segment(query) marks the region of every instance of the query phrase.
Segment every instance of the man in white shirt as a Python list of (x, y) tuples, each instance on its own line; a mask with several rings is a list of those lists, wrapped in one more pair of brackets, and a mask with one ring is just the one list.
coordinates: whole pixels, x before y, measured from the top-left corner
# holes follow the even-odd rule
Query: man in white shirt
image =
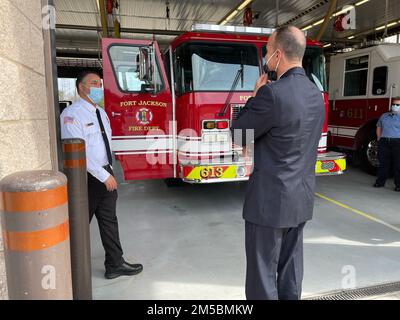
[(123, 258), (123, 253), (119, 237), (118, 222), (116, 214), (117, 184), (112, 167), (112, 158), (110, 146), (111, 136), (110, 121), (105, 111), (99, 106), (104, 100), (101, 78), (96, 72), (86, 71), (78, 76), (76, 83), (78, 93), (81, 98), (63, 111), (60, 117), (61, 125), (61, 139), (74, 138), (80, 138), (85, 140), (88, 177), (89, 216), (90, 222), (95, 214), (98, 221), (101, 239), (105, 252), (105, 276), (108, 280), (123, 275), (134, 275), (140, 273), (143, 269), (142, 264), (129, 264)]

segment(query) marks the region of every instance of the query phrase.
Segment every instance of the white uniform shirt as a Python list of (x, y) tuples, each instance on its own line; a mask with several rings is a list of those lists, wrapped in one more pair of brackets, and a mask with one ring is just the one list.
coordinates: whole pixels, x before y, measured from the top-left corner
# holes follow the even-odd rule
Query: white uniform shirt
[(109, 118), (104, 110), (99, 107), (94, 107), (89, 103), (82, 99), (80, 99), (66, 108), (64, 110), (60, 116), (61, 128), (61, 139), (76, 138), (80, 138), (85, 140), (86, 148), (87, 171), (100, 181), (103, 182), (107, 180), (110, 175), (103, 167), (108, 164), (108, 160), (107, 153), (96, 113), (96, 108), (99, 109), (101, 118), (111, 147), (111, 130)]

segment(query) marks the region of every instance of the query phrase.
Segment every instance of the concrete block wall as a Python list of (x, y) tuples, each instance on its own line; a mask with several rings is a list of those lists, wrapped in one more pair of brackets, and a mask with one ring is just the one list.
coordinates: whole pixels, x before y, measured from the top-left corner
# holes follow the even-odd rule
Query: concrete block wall
[[(41, 0), (1, 0), (0, 21), (0, 151), (0, 179), (7, 175), (17, 171), (40, 169), (51, 169), (50, 146), (44, 63), (43, 40), (42, 31)], [(7, 299), (6, 278), (3, 251), (3, 243), (0, 229), (0, 299)]]

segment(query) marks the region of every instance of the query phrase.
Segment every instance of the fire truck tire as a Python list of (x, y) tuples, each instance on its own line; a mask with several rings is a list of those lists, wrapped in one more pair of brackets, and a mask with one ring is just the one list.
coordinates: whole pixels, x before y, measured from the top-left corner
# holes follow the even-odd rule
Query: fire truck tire
[(378, 159), (378, 149), (376, 133), (373, 131), (368, 135), (367, 135), (361, 147), (359, 152), (360, 166), (363, 171), (371, 175), (376, 176), (379, 164)]
[(166, 178), (168, 179), (164, 179), (164, 181), (168, 188), (179, 187), (181, 187), (185, 185), (185, 184), (182, 179), (178, 178)]

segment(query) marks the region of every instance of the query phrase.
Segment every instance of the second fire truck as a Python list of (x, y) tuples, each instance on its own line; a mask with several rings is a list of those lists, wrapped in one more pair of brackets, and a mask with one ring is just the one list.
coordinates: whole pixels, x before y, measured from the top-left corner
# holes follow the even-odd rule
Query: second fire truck
[(390, 111), (392, 97), (400, 96), (400, 44), (393, 44), (383, 43), (375, 46), (371, 43), (363, 48), (340, 54), (331, 57), (330, 65), (329, 92), (330, 109), (329, 114), (328, 145), (345, 151), (353, 155), (360, 164), (363, 170), (371, 174), (375, 175), (378, 167), (376, 125), (379, 118), (383, 113)]
[[(121, 165), (125, 180), (166, 179), (171, 182), (182, 181), (193, 183), (207, 183), (248, 180), (252, 166), (252, 152), (233, 143), (229, 127), (253, 92), (254, 84), (261, 73), (265, 55), (265, 46), (272, 29), (205, 25), (195, 25), (192, 32), (187, 32), (177, 37), (162, 55), (156, 41), (117, 39), (102, 39), (105, 98), (105, 109), (110, 119), (113, 134), (112, 148)], [(321, 45), (317, 42), (308, 39), (303, 65), (309, 78), (318, 86), (325, 100), (326, 116), (318, 150), (318, 159), (315, 166), (317, 175), (342, 174), (346, 167), (346, 161), (343, 154), (326, 151), (328, 99), (326, 87), (325, 62)]]

